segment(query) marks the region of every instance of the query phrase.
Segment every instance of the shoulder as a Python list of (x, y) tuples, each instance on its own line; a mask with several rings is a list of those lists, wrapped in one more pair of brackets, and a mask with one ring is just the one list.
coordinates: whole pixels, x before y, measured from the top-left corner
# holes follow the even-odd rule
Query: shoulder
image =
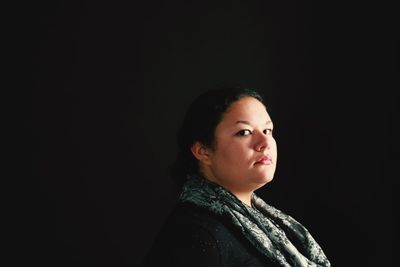
[(174, 226), (194, 228), (200, 229), (207, 232), (212, 236), (217, 235), (220, 231), (218, 230), (225, 230), (225, 226), (220, 218), (208, 211), (202, 208), (197, 207), (191, 204), (185, 203), (181, 203), (177, 205), (168, 218), (166, 222), (166, 226)]
[[(225, 222), (220, 218), (203, 209), (194, 206), (189, 204), (178, 204), (167, 219), (162, 229), (156, 239), (148, 257), (151, 261), (155, 262), (157, 258), (163, 258), (165, 266), (205, 266), (209, 267), (218, 266), (244, 266), (243, 264), (250, 266), (267, 266), (260, 264), (260, 259), (251, 251), (255, 251), (239, 238), (237, 233)], [(145, 266), (157, 266), (155, 264)]]
[(191, 207), (185, 205), (179, 204), (171, 213), (166, 220), (161, 230), (157, 236), (149, 253), (147, 256), (145, 265), (146, 267), (155, 266), (173, 266), (177, 267), (184, 266), (204, 266), (217, 267), (222, 266), (221, 261), (218, 244), (212, 230), (216, 222), (211, 220)]

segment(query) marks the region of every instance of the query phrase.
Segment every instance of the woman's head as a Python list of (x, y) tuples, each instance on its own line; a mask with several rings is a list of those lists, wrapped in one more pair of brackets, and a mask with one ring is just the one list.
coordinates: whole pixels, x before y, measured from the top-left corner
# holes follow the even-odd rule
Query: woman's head
[[(172, 177), (181, 185), (188, 174), (200, 172), (211, 180), (221, 177), (225, 181), (216, 181), (223, 184), (231, 178), (236, 179), (238, 175), (248, 175), (253, 176), (257, 173), (265, 173), (260, 176), (266, 176), (266, 171), (263, 164), (253, 164), (263, 157), (273, 157), (274, 165), (276, 160), (276, 146), (271, 134), (272, 124), (260, 94), (254, 90), (243, 88), (226, 88), (207, 91), (198, 97), (189, 107), (177, 136), (178, 148), (178, 156), (172, 170)], [(264, 180), (272, 179), (275, 168), (269, 167), (269, 173)], [(264, 150), (273, 149), (272, 154), (265, 154)]]

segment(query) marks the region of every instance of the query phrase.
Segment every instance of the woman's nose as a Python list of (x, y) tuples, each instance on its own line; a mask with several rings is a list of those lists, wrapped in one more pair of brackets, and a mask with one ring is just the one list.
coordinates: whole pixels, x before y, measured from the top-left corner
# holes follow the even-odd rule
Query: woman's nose
[(258, 139), (255, 145), (255, 150), (259, 152), (260, 152), (266, 149), (269, 149), (269, 145), (268, 136), (262, 132), (258, 134)]

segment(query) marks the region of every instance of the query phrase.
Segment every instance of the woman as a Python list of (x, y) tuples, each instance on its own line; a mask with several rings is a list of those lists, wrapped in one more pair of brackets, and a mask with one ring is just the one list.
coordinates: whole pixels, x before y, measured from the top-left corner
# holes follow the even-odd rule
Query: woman
[(148, 255), (144, 266), (196, 266), (200, 267), (267, 266), (331, 266), (320, 247), (305, 228), (292, 218), (266, 203), (253, 192), (273, 180), (277, 159), (277, 149), (273, 134), (273, 124), (262, 98), (255, 90), (236, 88), (228, 89), (210, 90), (199, 96), (190, 106), (178, 135), (178, 155), (172, 174), (182, 188), (178, 204), (167, 220)]

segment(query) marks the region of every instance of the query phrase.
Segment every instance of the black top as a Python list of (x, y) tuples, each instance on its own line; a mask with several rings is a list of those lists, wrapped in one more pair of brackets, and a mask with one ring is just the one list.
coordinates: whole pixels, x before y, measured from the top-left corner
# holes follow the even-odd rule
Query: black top
[(154, 243), (145, 260), (143, 267), (167, 266), (176, 267), (242, 267), (246, 266), (257, 267), (268, 267), (277, 266), (272, 263), (265, 260), (261, 255), (238, 231), (223, 220), (217, 217), (206, 210), (194, 206), (190, 204), (178, 204), (167, 219), (164, 226), (156, 238)]

